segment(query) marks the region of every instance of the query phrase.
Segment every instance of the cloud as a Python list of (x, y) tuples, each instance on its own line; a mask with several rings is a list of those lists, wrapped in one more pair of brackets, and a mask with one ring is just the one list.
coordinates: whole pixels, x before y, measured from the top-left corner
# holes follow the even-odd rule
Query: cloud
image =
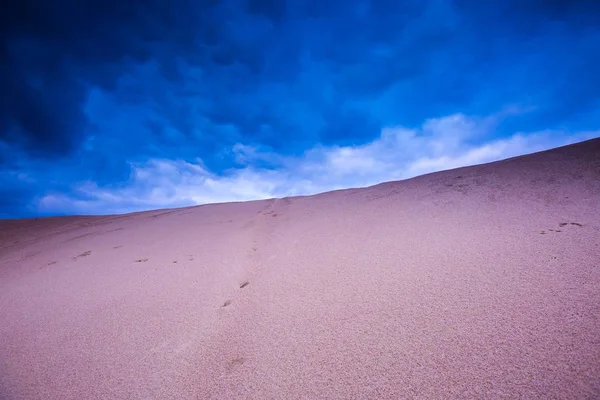
[(190, 162), (180, 160), (156, 159), (133, 165), (130, 180), (122, 187), (100, 186), (93, 182), (84, 182), (75, 186), (71, 195), (57, 193), (44, 195), (37, 204), (41, 212), (50, 213), (73, 212), (87, 214), (103, 214), (221, 202), (250, 200), (312, 194), (342, 188), (370, 186), (382, 182), (407, 178), (431, 172), (487, 162), (542, 150), (599, 136), (600, 131), (569, 134), (564, 132), (544, 131), (529, 133), (517, 133), (501, 139), (481, 141), (481, 136), (489, 135), (502, 118), (500, 113), (486, 118), (478, 118), (457, 114), (425, 121), (419, 129), (408, 129), (401, 127), (385, 128), (376, 139), (363, 145), (349, 146), (321, 146), (310, 149), (300, 156), (285, 157), (244, 144), (237, 144), (232, 148), (241, 166), (220, 174), (212, 173), (200, 159)]

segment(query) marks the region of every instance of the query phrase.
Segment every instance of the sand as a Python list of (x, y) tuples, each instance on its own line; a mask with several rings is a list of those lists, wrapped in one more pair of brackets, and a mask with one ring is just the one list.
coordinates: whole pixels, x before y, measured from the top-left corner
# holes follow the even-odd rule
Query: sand
[(0, 221), (0, 399), (557, 399), (600, 399), (600, 138), (571, 146), (479, 166), (451, 170), (362, 189), (345, 190), (304, 197), (213, 205), (112, 216)]

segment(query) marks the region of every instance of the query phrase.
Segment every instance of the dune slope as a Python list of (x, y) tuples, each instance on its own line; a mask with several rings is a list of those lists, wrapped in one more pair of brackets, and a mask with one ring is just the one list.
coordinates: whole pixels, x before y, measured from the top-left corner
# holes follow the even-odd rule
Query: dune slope
[(428, 399), (511, 398), (600, 398), (600, 138), (561, 148), (489, 164), (446, 171), (362, 189), (345, 190), (304, 197), (213, 205), (112, 216), (0, 221), (0, 399), (316, 399), (419, 398)]

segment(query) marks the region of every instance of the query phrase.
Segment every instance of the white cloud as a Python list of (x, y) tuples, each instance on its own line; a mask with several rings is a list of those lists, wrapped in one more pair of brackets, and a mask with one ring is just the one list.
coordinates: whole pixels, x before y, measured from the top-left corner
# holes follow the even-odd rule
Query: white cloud
[[(517, 111), (508, 109), (503, 112), (486, 118), (476, 118), (458, 114), (425, 121), (420, 129), (408, 129), (400, 127), (387, 128), (372, 142), (359, 146), (318, 146), (297, 157), (285, 157), (242, 143), (234, 145), (232, 152), (238, 167), (219, 175), (208, 170), (200, 159), (190, 162), (180, 160), (154, 159), (142, 164), (132, 164), (132, 175), (125, 185), (100, 187), (95, 182), (83, 182), (74, 187), (73, 194), (48, 194), (38, 201), (39, 211), (93, 214), (121, 213), (140, 210), (220, 202), (239, 201), (315, 193), (342, 188), (370, 186), (381, 182), (403, 179), (431, 172), (487, 162), (542, 150), (600, 136), (600, 131), (570, 133), (559, 131), (546, 131), (531, 133), (516, 133), (512, 136), (484, 141), (486, 137), (491, 137), (500, 118)], [(259, 162), (266, 162), (271, 168), (259, 167)]]

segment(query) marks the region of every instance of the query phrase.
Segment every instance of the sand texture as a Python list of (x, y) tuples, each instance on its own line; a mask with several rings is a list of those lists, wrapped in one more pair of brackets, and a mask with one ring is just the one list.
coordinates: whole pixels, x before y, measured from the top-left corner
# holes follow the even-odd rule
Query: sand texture
[(600, 398), (600, 138), (566, 147), (479, 166), (457, 169), (362, 189), (345, 190), (304, 197), (212, 205), (111, 216), (0, 221), (0, 399), (596, 399)]

